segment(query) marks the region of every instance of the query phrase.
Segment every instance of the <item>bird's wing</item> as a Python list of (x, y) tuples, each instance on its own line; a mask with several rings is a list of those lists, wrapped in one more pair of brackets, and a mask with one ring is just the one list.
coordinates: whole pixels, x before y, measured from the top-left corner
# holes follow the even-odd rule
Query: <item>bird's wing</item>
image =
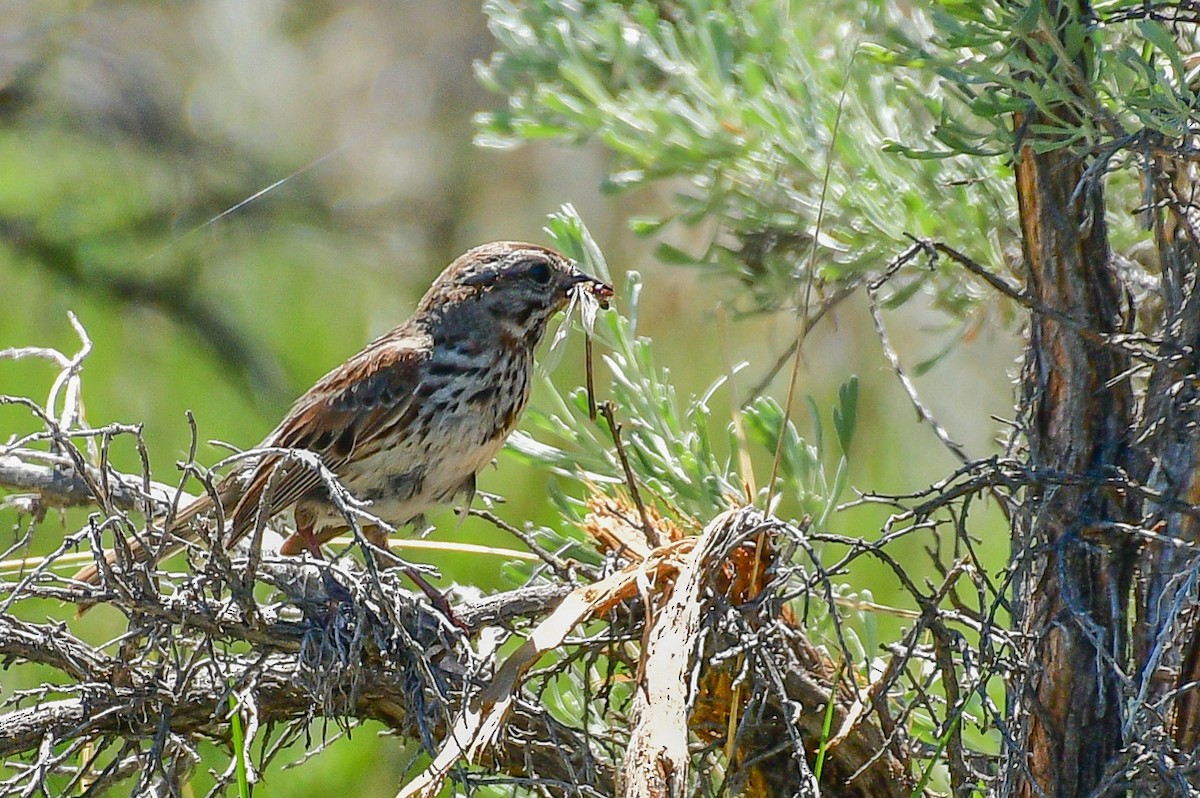
[[(378, 340), (321, 379), (295, 403), (280, 425), (262, 442), (261, 447), (308, 449), (319, 454), (326, 466), (336, 471), (355, 450), (366, 447), (412, 420), (413, 394), (420, 381), (422, 363), (429, 350), (428, 342), (412, 335), (400, 335), (398, 330)], [(282, 456), (272, 454), (224, 476), (215, 489), (226, 513), (231, 514), (232, 526), (227, 545), (231, 546), (253, 528), (260, 501)], [(191, 520), (214, 509), (212, 498), (205, 493), (180, 510), (172, 521), (170, 530), (175, 539), (152, 551), (135, 539), (128, 543), (134, 561), (145, 562), (181, 549), (183, 540), (194, 540), (199, 536)], [(278, 477), (267, 512), (268, 517), (285, 509), (322, 482), (312, 468), (296, 463)], [(93, 562), (74, 575), (74, 579), (94, 584), (99, 581), (99, 569)], [(116, 563), (117, 554), (111, 550), (106, 556), (110, 564)]]
[[(430, 349), (428, 342), (410, 335), (388, 335), (369, 345), (366, 349), (326, 375), (298, 400), (281, 423), (263, 442), (261, 447), (303, 449), (318, 453), (326, 466), (335, 472), (357, 452), (370, 451), (377, 442), (400, 432), (415, 416), (414, 393), (419, 384)], [(226, 545), (232, 545), (253, 527), (260, 503), (283, 456), (271, 453), (262, 457), (244, 479), (244, 489), (232, 513), (232, 530)], [(323, 483), (313, 468), (298, 463), (281, 466), (285, 470), (273, 479), (267, 516), (280, 512)]]

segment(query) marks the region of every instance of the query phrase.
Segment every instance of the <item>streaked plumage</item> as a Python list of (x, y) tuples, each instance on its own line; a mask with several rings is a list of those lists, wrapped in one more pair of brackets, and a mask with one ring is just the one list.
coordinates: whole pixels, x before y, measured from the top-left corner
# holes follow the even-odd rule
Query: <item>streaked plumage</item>
[[(433, 283), (410, 318), (325, 375), (299, 399), (259, 447), (314, 451), (355, 497), (370, 502), (369, 511), (397, 528), (462, 492), (473, 493), (476, 473), (491, 462), (520, 418), (528, 398), (534, 351), (553, 315), (565, 306), (572, 290), (585, 289), (604, 302), (612, 290), (551, 249), (519, 242), (497, 242), (474, 248), (453, 262)], [(254, 528), (262, 497), (278, 466), (285, 470), (273, 478), (268, 516), (293, 508), (297, 530), (280, 551), (292, 555), (345, 529), (345, 519), (329, 500), (319, 475), (298, 462), (280, 465), (281, 455), (273, 454), (245, 462), (221, 481), (217, 490), (227, 522), (225, 544), (230, 547)], [(204, 496), (181, 511), (171, 528), (175, 537), (195, 539), (193, 518), (213, 512), (212, 500)], [(98, 569), (93, 564), (76, 575), (81, 581), (98, 582)], [(135, 546), (134, 555), (144, 562), (151, 555)]]

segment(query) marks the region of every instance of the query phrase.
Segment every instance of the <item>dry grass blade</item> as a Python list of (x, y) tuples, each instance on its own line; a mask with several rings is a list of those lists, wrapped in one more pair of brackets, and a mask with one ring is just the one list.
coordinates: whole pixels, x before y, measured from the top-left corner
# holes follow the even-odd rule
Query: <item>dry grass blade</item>
[(593, 338), (590, 332), (585, 336), (585, 373), (589, 420), (594, 422), (597, 417), (597, 406), (595, 397), (594, 378), (593, 355)]

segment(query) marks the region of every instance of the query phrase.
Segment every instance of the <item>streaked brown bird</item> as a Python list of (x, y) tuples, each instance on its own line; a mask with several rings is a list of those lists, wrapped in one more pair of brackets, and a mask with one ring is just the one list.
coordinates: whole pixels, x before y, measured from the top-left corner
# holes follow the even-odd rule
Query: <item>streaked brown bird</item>
[[(476, 474), (493, 459), (521, 417), (529, 395), (534, 352), (552, 316), (565, 306), (574, 291), (588, 292), (605, 307), (613, 289), (551, 249), (527, 243), (495, 242), (469, 250), (444, 270), (423, 297), (412, 317), (324, 376), (299, 399), (259, 448), (298, 449), (315, 453), (357, 499), (369, 502), (368, 511), (398, 529), (460, 494), (474, 495)], [(283, 555), (297, 554), (306, 549), (319, 556), (319, 545), (347, 528), (347, 521), (331, 500), (324, 483), (314, 469), (275, 453), (244, 461), (218, 483), (216, 490), (227, 522), (224, 543), (229, 548), (254, 529), (264, 495), (268, 517), (292, 508), (296, 530), (279, 549)], [(184, 508), (171, 523), (169, 544), (152, 552), (135, 543), (131, 547), (134, 558), (141, 563), (172, 552), (198, 537), (196, 518), (214, 512), (212, 497), (205, 495)], [(75, 579), (94, 584), (100, 580), (95, 563), (77, 572)], [(374, 525), (363, 530), (374, 544), (384, 546), (386, 534)], [(107, 553), (109, 563), (116, 562), (115, 552)]]

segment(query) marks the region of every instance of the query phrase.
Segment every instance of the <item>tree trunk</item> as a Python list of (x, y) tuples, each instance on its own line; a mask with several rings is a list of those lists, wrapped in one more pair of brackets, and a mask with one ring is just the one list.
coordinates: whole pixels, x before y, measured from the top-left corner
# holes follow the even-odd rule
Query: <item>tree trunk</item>
[[(1122, 747), (1119, 676), (1127, 659), (1126, 614), (1132, 568), (1132, 546), (1111, 532), (1111, 524), (1130, 520), (1130, 498), (1099, 483), (1126, 469), (1133, 402), (1127, 377), (1128, 357), (1104, 338), (1122, 329), (1121, 292), (1110, 261), (1102, 184), (1097, 180), (1081, 186), (1087, 162), (1066, 148), (1037, 153), (1030, 133), (1018, 140), (1016, 181), (1028, 294), (1052, 313), (1034, 312), (1024, 367), (1022, 406), (1030, 465), (1037, 477), (1014, 520), (1012, 563), (1014, 570), (1013, 616), (1021, 668), (1009, 696), (1010, 748), (1006, 753), (1004, 795), (1085, 798), (1102, 781), (1112, 755)], [(1039, 115), (1016, 119), (1018, 130), (1031, 131), (1048, 120)]]

